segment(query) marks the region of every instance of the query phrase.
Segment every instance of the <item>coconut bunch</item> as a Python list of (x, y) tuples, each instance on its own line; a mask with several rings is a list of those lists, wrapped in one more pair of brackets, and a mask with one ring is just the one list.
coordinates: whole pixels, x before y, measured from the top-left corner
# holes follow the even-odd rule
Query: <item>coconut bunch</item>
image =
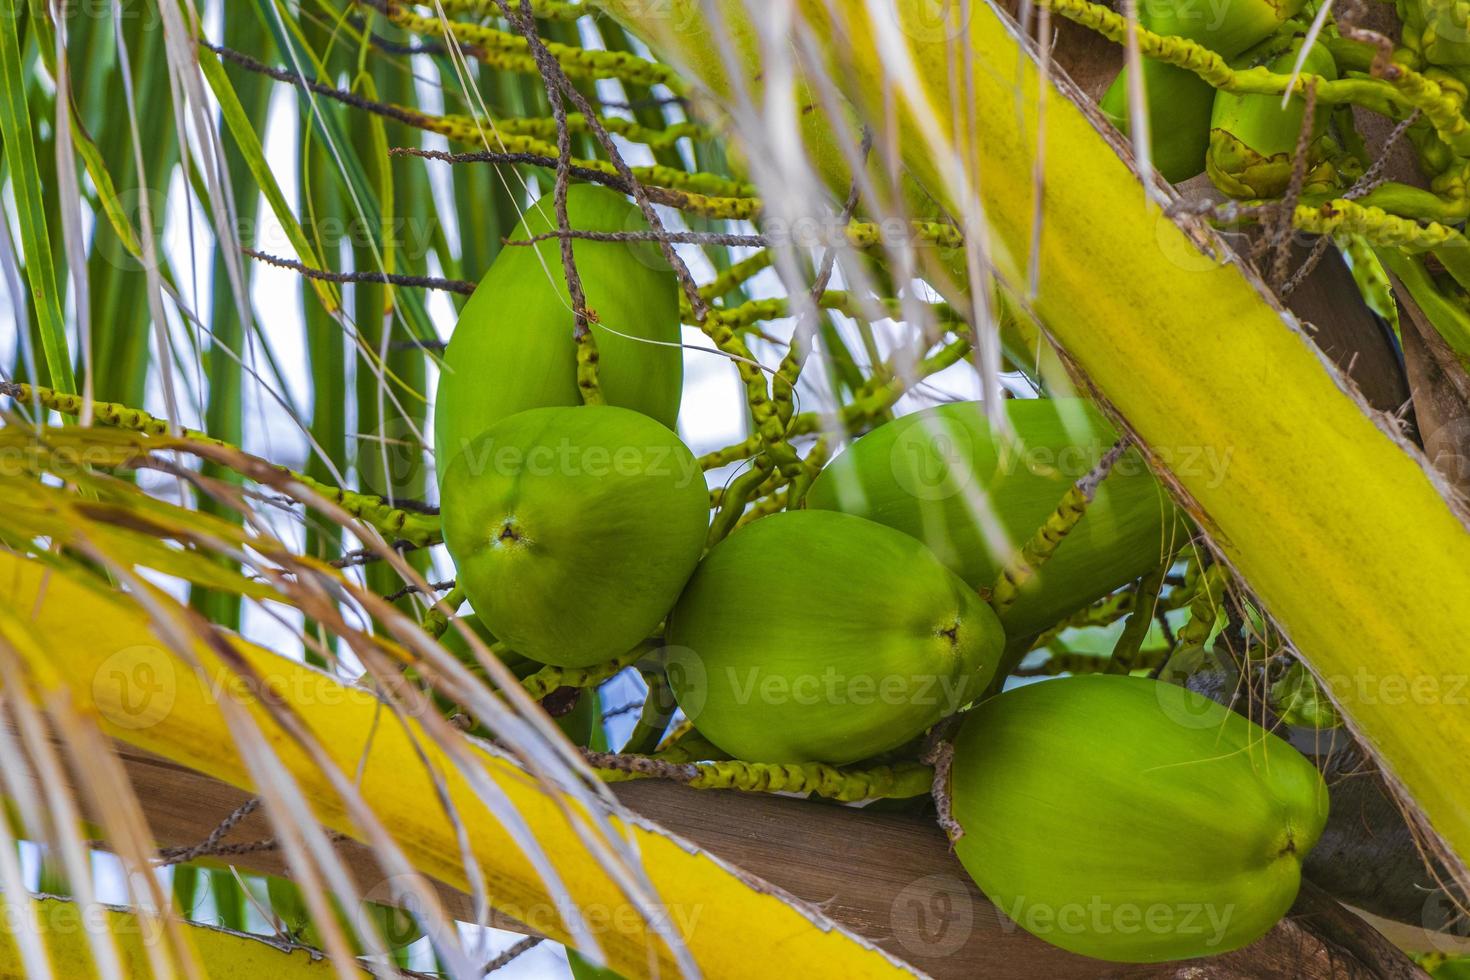
[[(869, 767), (922, 754), (935, 762), (940, 819), (977, 884), (1021, 925), (1071, 950), (1120, 962), (1177, 959), (1235, 949), (1263, 935), (1294, 901), (1304, 859), (1326, 822), (1326, 788), (1313, 765), (1282, 739), (1186, 689), (1142, 676), (1077, 677), (1001, 692), (1002, 683), (1040, 635), (1133, 580), (1162, 577), (1189, 525), (1136, 452), (1081, 398), (1006, 400), (1001, 430), (977, 402), (946, 403), (877, 425), (804, 483), (798, 505), (727, 528), (710, 528), (709, 492), (699, 462), (675, 433), (682, 389), (677, 278), (646, 240), (643, 215), (621, 195), (604, 187), (571, 186), (564, 218), (576, 235), (559, 234), (554, 194), (533, 205), (513, 237), (533, 246), (504, 249), (465, 308), (445, 354), (435, 422), (444, 541), (456, 565), (458, 591), (474, 612), (466, 621), (494, 651), (526, 673), (540, 665), (586, 671), (634, 652), (653, 657), (686, 723), (653, 759), (712, 758), (765, 767)], [(1169, 917), (1169, 928), (1122, 928), (1116, 917)], [(562, 730), (585, 743), (591, 734), (570, 714)]]

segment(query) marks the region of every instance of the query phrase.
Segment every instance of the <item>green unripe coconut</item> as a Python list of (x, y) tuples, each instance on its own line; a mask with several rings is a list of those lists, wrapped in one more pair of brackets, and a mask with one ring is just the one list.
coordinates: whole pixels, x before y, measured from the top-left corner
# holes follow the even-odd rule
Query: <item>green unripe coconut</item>
[[(1213, 184), (1224, 193), (1240, 199), (1274, 198), (1284, 194), (1291, 180), (1293, 161), (1305, 117), (1305, 101), (1301, 95), (1294, 95), (1283, 110), (1279, 95), (1249, 95), (1221, 92), (1215, 96), (1210, 125), (1210, 143), (1205, 166)], [(1308, 193), (1329, 192), (1337, 185), (1336, 144), (1324, 133), (1331, 107), (1319, 104), (1315, 110), (1303, 188)], [(1324, 45), (1317, 44), (1309, 51), (1302, 72), (1332, 79), (1337, 78), (1335, 61)], [(1269, 63), (1273, 72), (1290, 73), (1296, 62), (1300, 45)]]
[(984, 602), (916, 540), (867, 520), (825, 511), (795, 511), (765, 517), (731, 535), (707, 554), (669, 618), (669, 680), (677, 702), (704, 737), (728, 754), (746, 761), (847, 764), (897, 747), (973, 699), (992, 678), (1005, 640), (997, 618)]
[[(557, 240), (545, 240), (534, 246), (508, 246), (502, 249), (462, 311), (446, 351), (435, 402), (435, 452), (440, 483), (450, 463), (474, 437), (500, 419), (528, 408), (581, 404), (576, 378), (575, 323)], [(672, 429), (676, 423), (682, 385), (682, 350), (677, 346), (681, 332), (676, 279), (653, 242), (606, 242), (577, 239), (572, 248), (590, 313), (596, 316), (591, 328), (598, 352), (598, 380), (606, 403), (642, 412)], [(573, 230), (606, 232), (649, 231), (641, 213), (619, 193), (594, 185), (574, 185), (568, 189), (567, 214)], [(532, 205), (509, 238), (521, 241), (556, 229), (556, 214), (551, 194)]]
[[(1143, 64), (1144, 91), (1150, 136), (1150, 154), (1154, 166), (1167, 181), (1177, 183), (1203, 172), (1210, 135), (1210, 112), (1215, 90), (1191, 71), (1147, 58)], [(1188, 0), (1145, 0), (1137, 5), (1140, 26), (1160, 35), (1181, 37), (1197, 42), (1229, 60), (1272, 35), (1287, 20), (1301, 9), (1304, 0), (1238, 0), (1225, 4), (1199, 3)], [(1116, 128), (1126, 134), (1130, 133), (1127, 72), (1122, 70), (1100, 101), (1100, 106)]]
[[(1215, 89), (1192, 72), (1161, 62), (1145, 60), (1143, 64), (1144, 87), (1150, 135), (1150, 155), (1152, 166), (1170, 183), (1179, 183), (1195, 176), (1205, 169), (1210, 130), (1211, 111), (1216, 95)], [(1131, 135), (1131, 119), (1129, 111), (1128, 73), (1126, 69), (1117, 76), (1098, 104), (1109, 120), (1124, 136)]]
[(609, 406), (533, 409), (505, 418), (472, 441), (445, 473), (441, 495), (445, 545), (456, 562), (457, 580), (484, 625), (518, 653), (542, 663), (566, 667), (591, 666), (628, 651), (650, 634), (665, 616), (698, 561), (708, 528), (708, 491), (696, 458), (667, 427), (637, 412)]
[(1288, 20), (1302, 10), (1305, 0), (1238, 0), (1225, 4), (1200, 3), (1195, 0), (1141, 0), (1137, 7), (1141, 26), (1161, 35), (1183, 37), (1197, 42), (1228, 59), (1233, 59), (1272, 35)]
[[(567, 713), (555, 716), (553, 720), (575, 745), (588, 745), (597, 713), (595, 694), (584, 690)], [(440, 638), (440, 643), (447, 649), (476, 676), (488, 682), (487, 676), (465, 638), (451, 625)], [(545, 666), (513, 652), (507, 652), (501, 661), (522, 681)], [(461, 622), (470, 629), (488, 646), (496, 643), (496, 638), (474, 614), (460, 618)], [(444, 700), (436, 694), (436, 698), (443, 707)], [(476, 728), (475, 734), (489, 735)]]
[(1092, 675), (1035, 683), (997, 696), (972, 709), (957, 737), (951, 780), (953, 812), (964, 832), (954, 848), (972, 879), (1006, 915), (1041, 939), (1077, 953), (1115, 962), (1159, 962), (1227, 952), (1252, 942), (1272, 927), (1295, 901), (1303, 861), (1324, 827), (1329, 796), (1317, 769), (1290, 745), (1234, 712), (1180, 687), (1140, 677)]
[[(974, 589), (991, 588), (1011, 555), (1040, 528), (1076, 480), (1089, 472), (1118, 436), (1094, 409), (1079, 399), (1013, 399), (1004, 406), (1017, 442), (1004, 446), (992, 431), (979, 402), (945, 404), (896, 419), (861, 437), (824, 469), (808, 492), (807, 507), (839, 510), (882, 523), (918, 538)], [(1080, 521), (1001, 618), (1013, 641), (1032, 635), (1157, 566), (1166, 552), (1185, 536), (1179, 513), (1134, 449), (1119, 459)], [(1190, 465), (1215, 465), (1203, 453)]]

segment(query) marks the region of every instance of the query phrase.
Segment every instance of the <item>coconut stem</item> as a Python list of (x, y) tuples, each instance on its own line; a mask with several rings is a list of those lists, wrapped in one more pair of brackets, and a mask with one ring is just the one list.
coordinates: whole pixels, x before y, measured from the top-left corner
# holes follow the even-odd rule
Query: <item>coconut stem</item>
[(1186, 674), (1191, 673), (1193, 654), (1204, 650), (1215, 624), (1228, 580), (1228, 574), (1223, 566), (1215, 563), (1202, 573), (1197, 590), (1189, 606), (1189, 619), (1178, 631), (1174, 648), (1167, 659), (1156, 669), (1154, 676), (1159, 677), (1166, 672)]
[(1075, 526), (1081, 521), (1099, 486), (1126, 450), (1129, 442), (1125, 436), (1106, 452), (1091, 471), (1076, 481), (1063, 497), (1057, 508), (1005, 566), (990, 592), (989, 602), (998, 615), (1002, 615), (1019, 599), (1021, 586), (1030, 580), (1052, 555)]
[(670, 689), (666, 675), (662, 669), (649, 669), (640, 671), (648, 691), (637, 722), (622, 750), (625, 754), (649, 754), (656, 751), (677, 708)]
[(1138, 668), (1141, 648), (1153, 622), (1164, 580), (1173, 559), (1165, 557), (1157, 567), (1141, 578), (1135, 591), (1132, 611), (1107, 664), (1106, 673), (1125, 674)]
[(932, 770), (927, 766), (914, 763), (849, 770), (818, 763), (798, 764), (759, 763), (736, 760), (723, 761), (673, 762), (653, 756), (592, 752), (584, 752), (589, 764), (602, 771), (603, 779), (611, 782), (642, 778), (661, 778), (681, 783), (695, 789), (737, 790), (743, 792), (812, 794), (841, 802), (887, 798), (894, 799), (921, 796), (930, 791)]
[(588, 688), (600, 684), (635, 663), (649, 651), (649, 645), (643, 644), (634, 649), (604, 663), (582, 668), (567, 668), (548, 665), (522, 680), (522, 686), (533, 699), (538, 700), (560, 687)]
[(464, 590), (457, 585), (442, 597), (425, 613), (421, 625), (425, 632), (437, 639), (443, 635), (448, 626), (449, 619), (465, 600)]

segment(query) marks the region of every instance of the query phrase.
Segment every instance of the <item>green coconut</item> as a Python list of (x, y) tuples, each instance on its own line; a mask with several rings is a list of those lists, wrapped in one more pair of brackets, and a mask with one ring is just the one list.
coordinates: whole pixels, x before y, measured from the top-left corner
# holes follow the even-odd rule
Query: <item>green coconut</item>
[[(574, 744), (587, 745), (592, 735), (597, 712), (595, 696), (584, 691), (576, 699), (569, 711), (556, 715), (553, 720)], [(476, 676), (493, 686), (467, 641), (452, 625), (440, 638), (440, 643)], [(544, 665), (508, 650), (501, 659), (517, 678), (522, 680), (541, 669)], [(496, 638), (476, 615), (461, 617), (460, 621), (470, 629), (488, 646), (498, 642)], [(435, 699), (443, 708), (457, 708), (436, 692)], [(488, 737), (489, 732), (476, 726), (473, 733)], [(551, 702), (543, 702), (544, 707)]]
[[(1214, 96), (1206, 168), (1213, 184), (1224, 193), (1240, 199), (1275, 198), (1285, 193), (1291, 181), (1296, 149), (1305, 120), (1305, 99), (1295, 94), (1283, 109), (1280, 96), (1221, 92)], [(1326, 131), (1331, 106), (1321, 105), (1315, 109), (1302, 188), (1306, 194), (1329, 192), (1339, 183), (1335, 159), (1341, 154)], [(1334, 80), (1337, 76), (1335, 61), (1325, 45), (1317, 44), (1309, 50), (1302, 71)], [(1272, 72), (1290, 74), (1301, 50), (1299, 44), (1270, 62)]]
[[(1146, 114), (1150, 122), (1150, 155), (1152, 167), (1170, 183), (1178, 183), (1194, 177), (1206, 168), (1206, 153), (1210, 137), (1210, 118), (1216, 90), (1193, 72), (1160, 61), (1144, 60), (1143, 69)], [(1106, 91), (1099, 104), (1108, 121), (1125, 136), (1131, 135), (1132, 121), (1129, 108), (1129, 76), (1126, 67)]]
[(1141, 25), (1158, 34), (1178, 36), (1193, 40), (1228, 59), (1233, 59), (1272, 35), (1289, 19), (1295, 16), (1304, 6), (1303, 0), (1242, 0), (1226, 5), (1213, 6), (1188, 0), (1148, 0), (1138, 6)]
[(991, 698), (970, 712), (957, 737), (951, 779), (952, 810), (964, 832), (954, 848), (971, 877), (1004, 914), (1041, 939), (1077, 953), (1116, 962), (1160, 962), (1222, 953), (1249, 944), (1269, 930), (1290, 907), (1298, 891), (1303, 861), (1323, 830), (1329, 805), (1326, 787), (1314, 766), (1289, 744), (1218, 704), (1182, 688), (1141, 677), (1093, 675), (1034, 683)]
[[(576, 375), (575, 324), (558, 242), (551, 238), (534, 246), (505, 246), (464, 307), (445, 353), (435, 403), (435, 459), (441, 481), (451, 461), (475, 436), (501, 419), (528, 408), (581, 404)], [(591, 329), (598, 348), (598, 381), (606, 403), (642, 412), (672, 429), (676, 423), (683, 381), (677, 281), (652, 242), (608, 242), (576, 239), (572, 250), (593, 321)], [(568, 221), (574, 230), (605, 232), (645, 232), (649, 229), (638, 209), (619, 193), (594, 185), (574, 185), (568, 189)], [(523, 241), (556, 229), (556, 214), (551, 194), (534, 203), (509, 238)]]
[[(1210, 116), (1215, 90), (1194, 72), (1156, 60), (1143, 60), (1145, 112), (1149, 122), (1150, 152), (1154, 167), (1170, 182), (1179, 183), (1204, 171), (1210, 135)], [(1138, 5), (1139, 25), (1157, 34), (1187, 38), (1230, 60), (1273, 34), (1302, 8), (1304, 0), (1239, 0), (1226, 4), (1208, 4), (1182, 0), (1153, 0)], [(1130, 130), (1128, 71), (1122, 70), (1099, 102), (1105, 116), (1126, 135)]]
[[(1008, 400), (1004, 407), (1017, 440), (1007, 446), (994, 436), (979, 402), (953, 403), (928, 409), (888, 422), (859, 439), (823, 470), (807, 495), (807, 507), (842, 511), (882, 523), (918, 538), (974, 589), (990, 589), (1013, 553), (1041, 527), (1074, 482), (1090, 470), (1118, 437), (1096, 411), (1080, 399)], [(1035, 634), (1152, 569), (1184, 536), (1180, 514), (1134, 449), (1119, 459), (1080, 521), (1001, 618), (1009, 637), (1020, 639)], [(1207, 454), (1201, 453), (1180, 465), (1217, 465)]]
[(655, 630), (698, 562), (708, 528), (708, 491), (696, 458), (667, 427), (638, 412), (609, 406), (533, 409), (505, 418), (473, 440), (445, 473), (441, 495), (445, 543), (457, 567), (457, 580), (484, 626), (518, 653), (541, 663), (567, 667), (591, 666), (627, 652)]
[(895, 748), (974, 698), (993, 677), (1005, 638), (991, 608), (915, 539), (864, 519), (823, 511), (795, 511), (764, 517), (720, 542), (702, 561), (671, 615), (668, 628), (670, 685), (680, 706), (704, 737), (726, 753), (746, 761), (847, 764)]

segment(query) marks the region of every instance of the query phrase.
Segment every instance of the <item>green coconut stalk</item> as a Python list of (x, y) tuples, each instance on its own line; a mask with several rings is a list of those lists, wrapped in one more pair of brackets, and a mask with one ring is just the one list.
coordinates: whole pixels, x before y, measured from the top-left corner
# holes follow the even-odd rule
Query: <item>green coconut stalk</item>
[(654, 631), (676, 599), (700, 557), (708, 527), (708, 490), (694, 455), (662, 424), (633, 410), (604, 406), (536, 408), (510, 416), (483, 432), (453, 461), (443, 479), (442, 508), (445, 545), (456, 563), (458, 583), (486, 628), (520, 655), (558, 667), (585, 667), (607, 661), (634, 648)]
[[(1176, 183), (1199, 174), (1205, 167), (1205, 153), (1209, 142), (1210, 110), (1215, 91), (1194, 73), (1158, 62), (1145, 61), (1143, 78), (1150, 136), (1150, 155), (1154, 166), (1168, 181)], [(1200, 43), (1227, 59), (1235, 58), (1271, 35), (1302, 8), (1303, 0), (1242, 0), (1224, 4), (1200, 3), (1189, 0), (1152, 0), (1139, 4), (1139, 25), (1161, 35), (1182, 37)], [(1126, 135), (1130, 130), (1128, 70), (1123, 69), (1104, 95), (1099, 105), (1115, 126)]]
[[(595, 690), (582, 690), (568, 710), (554, 716), (555, 722), (574, 744), (587, 745), (591, 738), (597, 713), (597, 694)], [(493, 683), (459, 630), (450, 627), (440, 639), (441, 644), (483, 682), (493, 687)], [(507, 650), (501, 660), (517, 678), (523, 680), (546, 666)], [(497, 639), (476, 615), (462, 617), (461, 622), (472, 631), (488, 646), (495, 645)], [(436, 704), (449, 715), (463, 713), (463, 708), (441, 692), (435, 690), (433, 697)], [(488, 738), (491, 733), (469, 718), (471, 733)]]
[(774, 514), (740, 529), (712, 549), (690, 581), (668, 621), (668, 678), (677, 702), (702, 736), (732, 756), (751, 762), (848, 764), (899, 747), (974, 699), (993, 678), (1005, 640), (998, 618), (978, 596), (913, 538), (861, 518), (823, 511), (797, 511)]
[(1159, 962), (1223, 953), (1250, 943), (1268, 931), (1292, 905), (1300, 884), (1302, 862), (1321, 834), (1329, 807), (1325, 784), (1311, 763), (1284, 741), (1218, 704), (1180, 687), (1140, 677), (1092, 675), (1040, 682), (991, 698), (969, 713), (956, 741), (950, 784), (952, 814), (962, 832), (954, 847), (967, 872), (1001, 911), (1037, 937), (1073, 952), (1110, 961)]
[[(532, 246), (504, 247), (463, 309), (446, 351), (435, 402), (435, 455), (441, 482), (452, 460), (480, 433), (504, 417), (529, 408), (580, 405), (575, 319), (565, 279), (558, 241), (549, 239)], [(573, 244), (576, 267), (584, 288), (598, 360), (597, 380), (605, 403), (642, 412), (672, 429), (676, 423), (682, 385), (681, 331), (676, 279), (652, 242), (577, 240)], [(574, 230), (598, 232), (648, 232), (640, 211), (620, 194), (599, 186), (579, 184), (568, 188), (568, 222)], [(509, 239), (521, 242), (556, 230), (556, 215), (551, 194), (532, 205)]]
[[(1290, 182), (1306, 109), (1304, 97), (1294, 94), (1283, 109), (1280, 98), (1274, 95), (1244, 95), (1221, 91), (1215, 96), (1210, 125), (1209, 149), (1205, 161), (1210, 180), (1225, 194), (1240, 199), (1276, 198), (1285, 193)], [(1325, 193), (1337, 186), (1339, 147), (1326, 132), (1331, 107), (1319, 104), (1314, 112), (1303, 191)], [(1336, 79), (1336, 64), (1325, 46), (1317, 44), (1309, 52), (1302, 67), (1303, 73)], [(1269, 63), (1273, 72), (1289, 73), (1295, 65), (1299, 49), (1293, 49)]]
[[(895, 419), (862, 437), (825, 468), (807, 495), (808, 508), (839, 510), (882, 523), (920, 539), (973, 589), (990, 589), (1014, 555), (1052, 515), (1079, 478), (1087, 475), (1117, 440), (1117, 433), (1081, 399), (1007, 400), (1005, 409), (1015, 440), (1008, 442), (993, 432), (979, 403), (951, 403)], [(1019, 640), (1043, 630), (1156, 567), (1186, 536), (1179, 513), (1137, 452), (1131, 449), (1116, 463), (1079, 520), (1000, 616), (1009, 638)], [(1227, 462), (1194, 452), (1189, 466), (1223, 466)]]

